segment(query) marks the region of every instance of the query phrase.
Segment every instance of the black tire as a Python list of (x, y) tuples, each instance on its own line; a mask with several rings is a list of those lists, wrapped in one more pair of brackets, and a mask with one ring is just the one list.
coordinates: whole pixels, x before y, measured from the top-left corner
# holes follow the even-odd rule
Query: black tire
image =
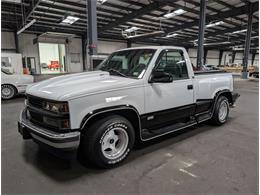
[[(98, 121), (93, 124), (88, 128), (86, 128), (86, 132), (82, 134), (80, 149), (80, 159), (84, 161), (84, 163), (90, 163), (102, 168), (111, 168), (117, 165), (122, 163), (122, 162), (128, 155), (131, 151), (134, 145), (135, 139), (135, 134), (134, 129), (131, 123), (125, 118), (118, 115), (113, 115), (104, 118)], [(114, 156), (117, 158), (111, 159), (107, 158), (104, 153), (109, 153), (109, 147), (107, 151), (102, 150), (104, 143), (111, 144), (108, 138), (109, 134), (112, 130), (115, 135), (119, 137), (119, 135), (116, 135), (116, 131), (124, 132), (124, 136), (128, 136), (128, 140), (124, 146), (125, 150), (122, 150), (122, 154), (119, 156)], [(117, 144), (123, 144), (124, 141), (118, 139)], [(113, 144), (116, 146), (116, 143)], [(112, 148), (111, 151), (112, 153)]]
[(8, 100), (13, 98), (17, 93), (17, 91), (15, 87), (11, 85), (7, 84), (3, 84), (2, 86), (1, 84), (1, 98), (4, 100)]
[[(216, 125), (220, 125), (219, 126), (225, 123), (226, 123), (227, 119), (228, 119), (229, 111), (229, 104), (228, 99), (224, 96), (220, 96), (218, 99), (214, 109), (213, 115), (211, 119), (211, 122)], [(222, 106), (226, 107), (226, 114), (221, 115), (220, 112), (220, 111), (222, 107)]]

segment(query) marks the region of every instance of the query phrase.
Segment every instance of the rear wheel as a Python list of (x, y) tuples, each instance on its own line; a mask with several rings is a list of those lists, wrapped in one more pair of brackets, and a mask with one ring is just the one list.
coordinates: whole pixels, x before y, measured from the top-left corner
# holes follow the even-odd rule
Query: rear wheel
[(134, 144), (135, 136), (133, 127), (129, 121), (125, 118), (117, 115), (111, 115), (113, 116), (106, 117), (98, 121), (94, 124), (90, 126), (82, 136), (80, 149), (81, 151), (80, 155), (83, 155), (81, 159), (85, 161), (103, 168), (109, 168), (121, 163), (128, 155), (132, 149)]
[(224, 96), (220, 96), (217, 101), (212, 118), (211, 120), (213, 124), (220, 125), (224, 124), (227, 120), (229, 113), (229, 104), (228, 99)]
[(14, 86), (6, 84), (3, 84), (1, 87), (1, 98), (7, 100), (11, 99), (12, 98), (16, 95), (16, 90)]

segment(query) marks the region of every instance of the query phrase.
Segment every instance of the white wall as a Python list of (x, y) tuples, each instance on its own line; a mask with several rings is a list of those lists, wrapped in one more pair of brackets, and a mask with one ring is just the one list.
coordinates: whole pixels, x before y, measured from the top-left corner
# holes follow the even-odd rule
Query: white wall
[(195, 67), (197, 63), (197, 61), (196, 63), (197, 57), (197, 49), (189, 49), (188, 52), (191, 62)]
[(209, 50), (207, 54), (206, 64), (215, 65), (217, 66), (219, 62), (219, 51), (217, 50)]
[[(82, 42), (80, 38), (72, 38), (67, 45), (66, 49), (67, 63), (68, 72), (82, 72), (83, 70), (83, 66), (82, 49)], [(75, 57), (77, 59), (79, 59), (79, 62), (75, 62)], [(73, 57), (74, 59), (72, 59)]]
[(122, 42), (118, 42), (104, 41), (98, 41), (98, 53), (101, 54), (109, 54), (120, 49), (123, 49), (127, 47), (127, 44)]
[(18, 37), (19, 47), (19, 51), (22, 55), (24, 57), (33, 57), (35, 58), (36, 66), (36, 73), (40, 74), (39, 57), (38, 44), (33, 44), (33, 39), (37, 38), (37, 36), (32, 34), (20, 34)]

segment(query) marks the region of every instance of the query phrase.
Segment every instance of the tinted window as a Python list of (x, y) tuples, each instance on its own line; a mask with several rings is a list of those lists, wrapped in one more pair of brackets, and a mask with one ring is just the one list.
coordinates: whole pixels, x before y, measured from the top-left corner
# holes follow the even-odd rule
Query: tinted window
[(168, 50), (170, 51), (166, 51), (162, 54), (160, 59), (156, 68), (156, 71), (163, 71), (168, 73), (172, 75), (174, 80), (183, 79), (188, 79), (188, 73), (185, 59), (182, 50)]

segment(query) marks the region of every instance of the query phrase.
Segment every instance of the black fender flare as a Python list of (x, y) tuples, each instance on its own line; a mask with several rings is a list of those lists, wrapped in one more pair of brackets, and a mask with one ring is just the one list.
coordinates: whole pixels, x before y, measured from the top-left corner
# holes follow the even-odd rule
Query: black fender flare
[(216, 104), (217, 101), (220, 96), (223, 95), (228, 98), (229, 103), (232, 104), (233, 104), (232, 96), (232, 92), (230, 90), (226, 89), (222, 90), (221, 90), (216, 93), (213, 99), (213, 103), (211, 111), (212, 115), (213, 114)]
[(141, 132), (141, 120), (140, 115), (136, 108), (134, 106), (128, 105), (119, 105), (117, 106), (107, 107), (94, 110), (93, 111), (88, 113), (82, 120), (81, 122), (80, 129), (82, 131), (90, 120), (91, 119), (101, 114), (104, 114), (109, 112), (118, 111), (130, 110), (135, 112), (136, 116), (138, 119), (138, 131)]

